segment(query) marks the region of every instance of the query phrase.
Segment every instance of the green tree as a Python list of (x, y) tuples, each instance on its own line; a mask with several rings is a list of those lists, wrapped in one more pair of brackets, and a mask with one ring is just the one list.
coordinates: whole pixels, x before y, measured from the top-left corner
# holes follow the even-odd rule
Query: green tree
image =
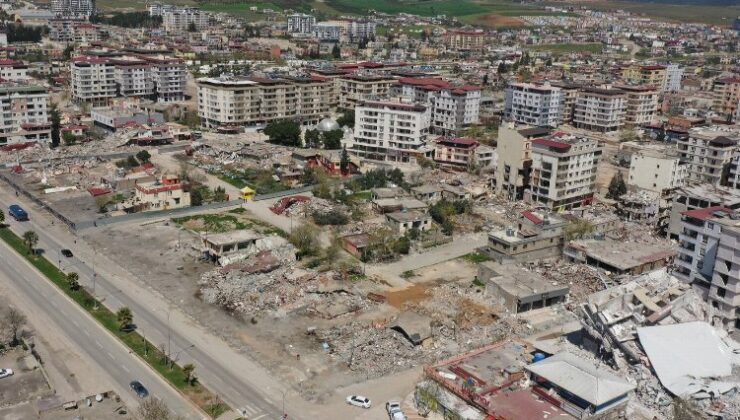
[(321, 148), (321, 133), (316, 129), (310, 129), (305, 132), (304, 137), (304, 141), (305, 147), (310, 148)]
[(213, 201), (218, 202), (224, 202), (228, 200), (228, 196), (224, 187), (216, 187), (214, 191), (213, 197)]
[(270, 142), (286, 146), (299, 147), (301, 146), (301, 132), (299, 124), (293, 121), (287, 120), (279, 120), (277, 121), (270, 121), (264, 130), (264, 134), (268, 136)]
[(332, 57), (336, 59), (340, 58), (341, 56), (341, 51), (338, 45), (338, 44), (335, 43), (332, 49)]
[(607, 198), (613, 199), (617, 199), (623, 195), (627, 192), (627, 187), (622, 175), (621, 172), (618, 171), (612, 178), (609, 184), (608, 189)]
[(133, 314), (131, 310), (127, 306), (123, 306), (119, 308), (116, 314), (119, 325), (119, 329), (122, 329), (132, 324), (133, 320)]
[(65, 146), (69, 146), (73, 145), (77, 143), (77, 135), (76, 137), (73, 133), (67, 132), (62, 135)]
[(410, 252), (411, 241), (408, 236), (404, 236), (399, 238), (394, 242), (392, 246), (392, 250), (396, 253), (406, 255)]
[(37, 244), (39, 240), (38, 234), (35, 232), (30, 230), (25, 232), (22, 236), (24, 244), (28, 247), (28, 250), (29, 254), (33, 253), (34, 249), (34, 248)]
[(590, 235), (596, 230), (596, 226), (592, 224), (592, 223), (585, 219), (577, 219), (569, 224), (565, 229), (565, 236), (567, 240), (581, 239)]
[(59, 146), (60, 142), (60, 128), (61, 130), (60, 115), (56, 105), (52, 105), (50, 113), (51, 127), (51, 147), (54, 148)]
[(341, 174), (346, 175), (349, 173), (349, 169), (350, 161), (348, 153), (345, 146), (344, 148), (343, 146), (340, 158), (340, 170)]
[(137, 160), (135, 156), (131, 155), (130, 157), (129, 155), (125, 162), (126, 167), (131, 168), (136, 167), (140, 165), (139, 161)]
[(322, 141), (325, 149), (332, 150), (336, 150), (341, 148), (341, 141), (344, 135), (342, 129), (332, 130), (333, 131), (324, 132), (322, 136)]
[(151, 154), (146, 150), (140, 150), (136, 155), (137, 160), (140, 162), (144, 163), (148, 162), (151, 158)]
[(342, 116), (337, 119), (337, 122), (340, 127), (354, 127), (355, 123), (355, 113), (353, 109), (346, 109), (342, 114)]
[(4, 227), (5, 218), (5, 214), (3, 210), (1, 208), (0, 211), (0, 227)]
[(78, 273), (74, 272), (71, 272), (66, 274), (66, 279), (71, 290), (78, 290), (80, 287), (79, 281), (79, 277)]
[(194, 374), (195, 368), (195, 366), (191, 363), (187, 363), (189, 364), (185, 364), (182, 368), (183, 372), (186, 376), (186, 383), (190, 385), (194, 384), (196, 378)]
[(203, 203), (203, 196), (200, 188), (193, 188), (195, 189), (191, 189), (190, 194), (191, 202), (191, 206), (201, 206)]
[(66, 61), (71, 59), (72, 58), (72, 54), (74, 51), (74, 45), (69, 45), (64, 49), (63, 54), (63, 59)]
[(306, 223), (295, 228), (290, 234), (288, 238), (291, 243), (298, 249), (298, 256), (312, 256), (318, 254), (320, 247), (318, 238), (319, 234), (318, 229), (312, 225)]

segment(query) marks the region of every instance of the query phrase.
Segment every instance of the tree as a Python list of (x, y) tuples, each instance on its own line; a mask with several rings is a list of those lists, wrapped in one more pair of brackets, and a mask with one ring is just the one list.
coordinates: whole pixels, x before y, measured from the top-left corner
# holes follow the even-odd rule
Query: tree
[(123, 329), (125, 327), (130, 325), (133, 321), (133, 314), (131, 310), (127, 306), (123, 306), (116, 312), (117, 319), (119, 323), (119, 329)]
[(195, 188), (190, 191), (191, 202), (191, 206), (201, 206), (203, 203), (203, 196), (200, 188)]
[(148, 397), (139, 404), (138, 410), (138, 417), (144, 420), (174, 420), (175, 418), (173, 414), (164, 402), (154, 397)]
[(185, 364), (182, 368), (183, 372), (186, 376), (186, 383), (190, 385), (193, 385), (196, 379), (195, 375), (194, 374), (195, 366), (191, 363), (187, 363), (189, 364)]
[(332, 130), (333, 131), (324, 132), (322, 136), (322, 141), (325, 149), (336, 150), (341, 148), (341, 141), (344, 135), (342, 129)]
[(213, 197), (213, 201), (216, 202), (223, 202), (228, 201), (228, 196), (224, 187), (216, 187), (214, 191)]
[(3, 225), (5, 221), (5, 215), (4, 211), (0, 209), (0, 227), (4, 227), (4, 225)]
[(79, 281), (79, 277), (78, 273), (74, 272), (71, 272), (66, 274), (66, 279), (71, 290), (78, 290), (80, 287)]
[(565, 235), (567, 240), (583, 239), (585, 237), (595, 232), (596, 228), (592, 223), (585, 219), (577, 219), (569, 224), (565, 229)]
[(69, 146), (73, 145), (77, 143), (77, 136), (72, 133), (68, 132), (65, 132), (62, 137), (65, 145)]
[(278, 121), (270, 121), (264, 130), (264, 134), (268, 136), (270, 142), (284, 146), (301, 147), (301, 132), (299, 124), (293, 121), (287, 120), (280, 120)]
[(63, 58), (65, 61), (71, 59), (73, 51), (74, 51), (74, 45), (69, 45), (64, 49), (63, 54)]
[(52, 105), (50, 114), (51, 124), (52, 124), (51, 129), (51, 147), (54, 148), (59, 146), (60, 142), (60, 131), (61, 127), (60, 116), (59, 112), (55, 105)]
[(125, 162), (126, 166), (126, 167), (131, 168), (139, 166), (140, 163), (139, 162), (134, 155), (129, 155)]
[(545, 64), (547, 67), (551, 67), (553, 64), (552, 58), (550, 57), (549, 56)]
[(353, 109), (348, 109), (343, 112), (342, 116), (337, 119), (337, 122), (340, 127), (354, 127), (355, 123), (355, 113)]
[(34, 248), (37, 244), (39, 240), (38, 234), (36, 232), (29, 230), (24, 233), (22, 237), (23, 239), (24, 244), (28, 247), (28, 250), (29, 254), (33, 253), (34, 249)]
[(613, 177), (609, 184), (608, 189), (607, 198), (616, 199), (623, 195), (627, 192), (627, 187), (625, 182), (622, 176), (621, 172), (618, 171)]
[(500, 62), (497, 68), (497, 74), (503, 74), (507, 72), (507, 68), (506, 64), (502, 61), (503, 62)]
[(350, 162), (348, 153), (345, 146), (344, 148), (343, 146), (340, 158), (340, 171), (342, 175), (347, 175), (349, 172), (349, 168)]
[(305, 147), (310, 148), (321, 148), (321, 133), (316, 129), (310, 129), (305, 132), (304, 137), (304, 141)]
[(26, 318), (24, 314), (14, 308), (9, 308), (5, 316), (5, 324), (10, 331), (12, 338), (11, 345), (14, 346), (18, 344), (18, 334), (20, 330), (26, 323)]
[(338, 45), (338, 44), (335, 43), (332, 49), (332, 57), (336, 59), (340, 58), (341, 56), (341, 51)]
[(140, 162), (144, 163), (148, 162), (151, 158), (151, 154), (146, 150), (140, 150), (136, 155), (137, 160)]
[(620, 137), (619, 138), (620, 142), (634, 141), (638, 139), (638, 137), (637, 132), (633, 129), (625, 129), (620, 133)]
[(488, 85), (489, 79), (489, 77), (487, 73), (483, 76), (482, 82), (483, 86)]
[(309, 224), (303, 224), (292, 230), (288, 238), (291, 243), (298, 249), (298, 254), (301, 256), (308, 256), (315, 255), (319, 252), (318, 229)]

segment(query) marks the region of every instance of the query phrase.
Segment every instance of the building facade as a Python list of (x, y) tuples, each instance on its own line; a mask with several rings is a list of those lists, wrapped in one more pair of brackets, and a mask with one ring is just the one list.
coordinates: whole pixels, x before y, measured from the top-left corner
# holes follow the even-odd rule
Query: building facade
[(685, 185), (688, 174), (688, 166), (678, 155), (656, 152), (641, 152), (632, 155), (627, 183), (629, 185), (642, 190), (647, 190), (657, 192), (663, 194), (667, 191), (682, 187)]
[(528, 83), (511, 83), (505, 92), (504, 118), (517, 123), (546, 127), (556, 127), (562, 123), (564, 102), (561, 89), (548, 84), (540, 85)]
[(334, 102), (338, 104), (339, 108), (346, 109), (351, 109), (357, 106), (360, 102), (368, 100), (375, 100), (387, 96), (393, 86), (397, 83), (395, 78), (389, 76), (379, 75), (371, 75), (355, 74), (336, 78), (334, 82), (337, 87), (335, 91), (338, 97)]
[(429, 154), (421, 149), (426, 145), (430, 124), (430, 111), (429, 107), (422, 105), (389, 101), (367, 101), (359, 104), (355, 110), (355, 131), (353, 144), (349, 152), (361, 158), (370, 160), (405, 163), (415, 162), (416, 156)]
[(73, 101), (89, 103), (95, 106), (102, 106), (107, 105), (111, 98), (115, 97), (117, 93), (117, 89), (115, 65), (109, 60), (103, 58), (87, 56), (81, 56), (73, 59), (70, 65), (71, 69), (71, 89)]
[(10, 59), (0, 59), (0, 78), (6, 81), (16, 82), (20, 82), (28, 80), (28, 65), (21, 61)]
[(462, 130), (468, 126), (479, 122), (481, 91), (479, 86), (453, 84), (444, 79), (436, 78), (415, 78), (405, 77), (398, 80), (398, 84), (390, 91), (392, 95), (406, 98), (415, 102), (431, 107), (432, 131), (437, 134), (452, 136), (461, 134)]
[(574, 106), (573, 118), (572, 123), (575, 127), (598, 132), (610, 132), (619, 130), (625, 124), (626, 110), (626, 95), (622, 90), (611, 88), (591, 88), (583, 88), (579, 93)]
[(209, 25), (209, 14), (194, 8), (185, 7), (185, 8), (167, 10), (163, 11), (162, 18), (163, 27), (166, 31), (171, 33), (184, 32), (188, 31), (193, 25), (197, 31), (201, 31), (207, 29)]
[(677, 147), (682, 159), (688, 162), (688, 181), (694, 183), (706, 183), (717, 185), (724, 182), (728, 176), (730, 163), (738, 149), (740, 138), (737, 133), (733, 132), (714, 129), (696, 128), (689, 130), (688, 138), (678, 140)]
[(458, 51), (480, 50), (485, 47), (485, 34), (482, 30), (466, 29), (453, 29), (446, 32), (444, 37), (446, 46), (451, 50)]
[(483, 168), (492, 167), (494, 163), (494, 150), (492, 147), (480, 144), (477, 140), (466, 138), (458, 138), (440, 137), (435, 141), (434, 148), (434, 160), (441, 165), (448, 165), (463, 168)]
[(734, 116), (734, 114), (738, 109), (738, 105), (740, 102), (740, 76), (732, 76), (734, 77), (719, 78), (715, 80), (712, 87), (713, 99), (713, 109), (720, 114), (727, 116)]
[(298, 13), (287, 15), (287, 32), (291, 34), (297, 34), (310, 35), (314, 32), (314, 28), (316, 24), (316, 18), (311, 15)]
[(0, 145), (12, 143), (50, 141), (51, 125), (48, 112), (49, 106), (49, 96), (47, 90), (40, 86), (35, 86), (7, 83), (0, 85), (0, 105), (3, 111), (0, 115)]
[(51, 7), (52, 13), (57, 16), (80, 17), (89, 17), (95, 10), (95, 0), (51, 0)]
[(631, 86), (625, 85), (618, 88), (625, 93), (626, 98), (625, 113), (625, 124), (629, 126), (637, 126), (649, 124), (654, 120), (657, 114), (659, 94), (658, 88), (651, 85)]

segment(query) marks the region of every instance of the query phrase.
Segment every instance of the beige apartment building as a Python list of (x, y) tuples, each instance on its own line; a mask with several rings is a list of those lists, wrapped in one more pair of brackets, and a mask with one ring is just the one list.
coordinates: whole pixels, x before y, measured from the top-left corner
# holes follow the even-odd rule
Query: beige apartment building
[(581, 90), (578, 95), (574, 107), (573, 119), (572, 123), (575, 127), (598, 132), (611, 132), (619, 130), (625, 123), (627, 99), (624, 91), (610, 87), (589, 87)]
[(105, 58), (86, 56), (81, 56), (73, 59), (71, 66), (71, 87), (72, 97), (75, 101), (89, 103), (95, 106), (103, 106), (107, 105), (111, 98), (116, 97), (117, 89), (115, 65)]
[(362, 101), (377, 99), (388, 94), (392, 86), (396, 84), (397, 80), (391, 76), (379, 75), (368, 75), (354, 74), (334, 79), (338, 86), (336, 90), (338, 97), (338, 106), (342, 109), (353, 109)]
[(678, 139), (677, 147), (682, 159), (688, 162), (688, 181), (694, 183), (708, 183), (717, 185), (729, 175), (729, 167), (734, 156), (737, 152), (740, 139), (736, 133), (722, 130), (718, 127), (711, 128), (695, 128), (690, 130), (688, 139)]
[(662, 90), (666, 84), (667, 72), (666, 66), (660, 65), (646, 65), (642, 66), (638, 65), (633, 65), (622, 70), (622, 76), (624, 80), (631, 84), (646, 85), (650, 85), (655, 86), (658, 90)]
[(740, 102), (740, 76), (735, 76), (733, 77), (721, 78), (715, 80), (712, 87), (713, 99), (713, 107), (716, 112), (725, 115), (732, 115), (739, 109), (738, 105)]
[(657, 114), (659, 94), (658, 88), (653, 85), (642, 85), (638, 86), (625, 85), (617, 87), (624, 92), (626, 96), (625, 119), (625, 124), (629, 126), (637, 126), (651, 123)]
[(529, 186), (532, 167), (532, 139), (548, 135), (551, 129), (526, 126), (517, 126), (513, 123), (505, 123), (500, 126), (498, 136), (497, 152), (498, 154), (493, 188), (496, 193), (510, 200), (522, 200), (524, 196), (524, 189)]
[(202, 78), (197, 80), (198, 102), (198, 111), (202, 126), (209, 128), (230, 127), (265, 124), (274, 120), (286, 118), (297, 119), (304, 123), (316, 123), (329, 113), (334, 83), (328, 79), (316, 77), (308, 77), (304, 78), (294, 77), (278, 79), (222, 77), (218, 78)]

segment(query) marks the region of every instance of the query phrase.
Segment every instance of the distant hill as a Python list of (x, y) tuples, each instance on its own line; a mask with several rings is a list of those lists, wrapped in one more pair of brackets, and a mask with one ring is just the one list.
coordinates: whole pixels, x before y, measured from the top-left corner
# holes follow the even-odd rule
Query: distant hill
[(740, 5), (740, 0), (627, 0), (636, 3), (651, 3), (655, 4), (678, 5), (685, 5), (708, 6), (736, 6)]

